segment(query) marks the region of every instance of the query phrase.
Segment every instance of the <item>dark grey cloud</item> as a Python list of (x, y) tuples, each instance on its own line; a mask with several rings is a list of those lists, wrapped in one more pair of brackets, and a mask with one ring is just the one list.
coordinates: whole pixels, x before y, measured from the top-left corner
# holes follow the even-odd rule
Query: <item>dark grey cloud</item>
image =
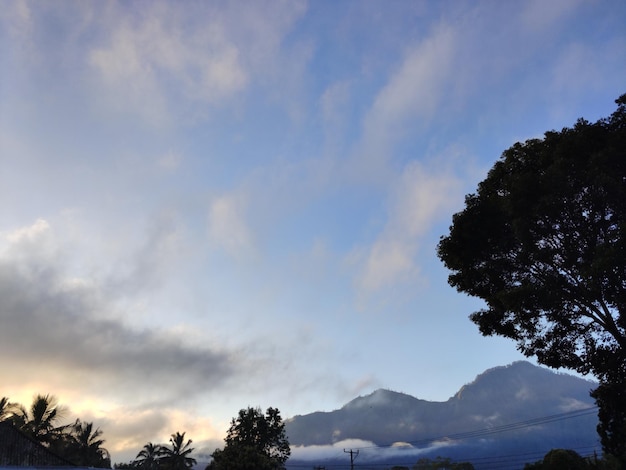
[(82, 385), (105, 386), (109, 389), (133, 390), (149, 401), (166, 401), (180, 394), (214, 389), (239, 373), (240, 357), (238, 352), (220, 349), (217, 345), (193, 346), (186, 343), (184, 336), (154, 328), (134, 329), (123, 321), (123, 314), (112, 299), (105, 298), (96, 281), (72, 280), (65, 271), (62, 253), (40, 239), (14, 243), (0, 255), (0, 361), (15, 370), (19, 364), (36, 374), (38, 370), (56, 371), (61, 374), (83, 376)]

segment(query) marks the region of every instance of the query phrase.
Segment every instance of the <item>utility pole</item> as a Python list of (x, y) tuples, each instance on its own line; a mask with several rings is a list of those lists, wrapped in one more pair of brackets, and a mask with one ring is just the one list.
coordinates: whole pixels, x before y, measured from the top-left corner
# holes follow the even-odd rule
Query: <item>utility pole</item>
[(359, 452), (359, 450), (354, 451), (351, 449), (348, 451), (344, 449), (344, 453), (349, 453), (350, 455), (351, 466), (351, 470), (354, 470), (354, 459), (358, 456)]

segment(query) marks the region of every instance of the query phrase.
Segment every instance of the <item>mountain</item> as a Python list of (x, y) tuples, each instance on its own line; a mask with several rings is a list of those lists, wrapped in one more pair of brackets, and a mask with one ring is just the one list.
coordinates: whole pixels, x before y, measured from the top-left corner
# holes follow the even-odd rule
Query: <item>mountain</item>
[(412, 464), (420, 457), (433, 457), (437, 456), (482, 459), (495, 455), (536, 455), (536, 461), (552, 448), (572, 448), (585, 455), (599, 448), (596, 430), (597, 415), (589, 393), (597, 384), (574, 376), (558, 373), (521, 361), (507, 366), (493, 368), (481, 374), (471, 383), (464, 386), (453, 396), (444, 402), (433, 402), (419, 399), (406, 394), (380, 389), (368, 395), (356, 398), (337, 410), (296, 416), (286, 421), (286, 430), (290, 442), (295, 448), (294, 457), (309, 455), (301, 450), (317, 446), (341, 449), (342, 441), (356, 439), (372, 443), (362, 453), (370, 456), (359, 456), (361, 464), (368, 460), (393, 459), (394, 464), (406, 460)]

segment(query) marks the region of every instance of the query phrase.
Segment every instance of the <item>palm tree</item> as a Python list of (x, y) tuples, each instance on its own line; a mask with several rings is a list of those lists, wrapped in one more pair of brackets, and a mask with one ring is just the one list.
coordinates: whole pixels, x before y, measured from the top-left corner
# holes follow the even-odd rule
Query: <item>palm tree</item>
[(63, 416), (65, 409), (59, 405), (56, 397), (49, 395), (37, 395), (34, 399), (32, 404), (29, 410), (20, 405), (15, 416), (15, 423), (21, 430), (32, 438), (44, 444), (49, 445), (61, 437), (67, 426), (56, 426), (56, 421)]
[(16, 415), (20, 410), (19, 405), (10, 402), (8, 397), (0, 397), (0, 422), (7, 421), (13, 421)]
[(65, 452), (69, 460), (77, 465), (82, 466), (101, 468), (110, 468), (110, 456), (108, 451), (101, 446), (105, 441), (99, 438), (103, 433), (99, 428), (93, 429), (93, 423), (86, 422), (82, 423), (78, 418), (76, 422), (69, 427), (69, 438)]
[(159, 468), (161, 461), (165, 454), (165, 448), (161, 445), (148, 442), (137, 455), (135, 460), (133, 463), (138, 467), (147, 470), (156, 470)]
[(193, 440), (188, 440), (185, 444), (184, 439), (185, 433), (176, 432), (176, 434), (172, 434), (170, 440), (172, 447), (171, 449), (165, 447), (165, 453), (164, 462), (168, 470), (187, 470), (192, 468), (196, 464), (196, 460), (188, 456), (194, 449), (189, 447)]

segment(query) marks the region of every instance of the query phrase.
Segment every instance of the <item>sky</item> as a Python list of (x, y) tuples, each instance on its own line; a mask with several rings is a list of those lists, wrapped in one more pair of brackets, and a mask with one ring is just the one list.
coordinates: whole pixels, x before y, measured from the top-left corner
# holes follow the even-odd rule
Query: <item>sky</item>
[(445, 401), (484, 370), (524, 359), (510, 340), (483, 337), (467, 317), (482, 304), (457, 292), (446, 283), (448, 274), (436, 255), (436, 245), (465, 201), (503, 151), (515, 143), (573, 125), (579, 117), (594, 121), (615, 111), (615, 99), (626, 91), (626, 3), (620, 0), (486, 1), (316, 1), (108, 2), (8, 0), (0, 12), (0, 396), (28, 405), (36, 393), (54, 394), (67, 409), (67, 421), (76, 416), (100, 426), (114, 462), (130, 461), (147, 441), (165, 443), (174, 431), (186, 432), (197, 448), (209, 451), (222, 444), (231, 418), (246, 406), (277, 407), (284, 417), (336, 409), (355, 397), (383, 387), (429, 400)]

